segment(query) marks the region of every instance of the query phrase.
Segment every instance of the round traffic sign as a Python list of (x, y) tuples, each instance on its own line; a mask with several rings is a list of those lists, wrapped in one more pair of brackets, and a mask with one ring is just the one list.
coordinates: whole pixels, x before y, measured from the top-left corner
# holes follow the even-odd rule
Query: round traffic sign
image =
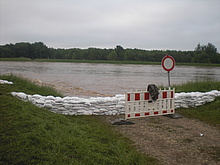
[(175, 61), (173, 57), (168, 55), (166, 55), (162, 60), (162, 65), (163, 69), (169, 72), (170, 71), (174, 68), (175, 64)]

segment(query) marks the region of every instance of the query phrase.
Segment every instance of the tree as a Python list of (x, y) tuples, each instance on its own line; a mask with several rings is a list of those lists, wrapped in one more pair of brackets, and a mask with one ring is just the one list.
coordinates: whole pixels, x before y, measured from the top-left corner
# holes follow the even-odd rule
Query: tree
[(16, 43), (14, 49), (15, 47), (15, 57), (24, 57), (29, 58), (29, 43), (26, 43), (22, 42), (20, 43)]
[(43, 42), (27, 43), (22, 42), (20, 43), (12, 44), (0, 45), (0, 58), (6, 58), (25, 57), (33, 59), (40, 58), (64, 59), (97, 60), (102, 60), (135, 61), (142, 61), (161, 62), (161, 61), (165, 54), (169, 54), (173, 56), (177, 62), (181, 62), (212, 63), (220, 63), (220, 55), (217, 51), (217, 48), (213, 44), (209, 43), (206, 45), (202, 45), (198, 43), (194, 51), (187, 51), (165, 50), (155, 50), (131, 49), (124, 49), (122, 46), (118, 45), (113, 49), (88, 48), (88, 49), (73, 48), (69, 49), (62, 49), (48, 48)]
[(196, 49), (195, 47), (195, 51), (199, 52), (203, 51), (203, 49), (200, 44), (201, 43), (198, 43)]
[(198, 63), (210, 63), (210, 59), (207, 53), (203, 51), (203, 52), (196, 54), (193, 60), (193, 62)]
[(75, 49), (71, 49), (72, 58), (75, 59), (80, 60), (84, 59), (84, 57), (81, 49), (77, 48), (73, 48)]
[(7, 45), (5, 46), (0, 46), (0, 58), (11, 58), (15, 57), (15, 54), (13, 50), (10, 46), (11, 45)]
[(217, 53), (217, 49), (213, 44), (209, 43), (206, 45), (202, 45), (202, 47), (199, 43), (195, 49), (194, 58), (193, 57), (193, 62), (210, 63), (219, 63), (220, 61), (219, 62), (220, 57), (219, 57), (220, 55)]
[(117, 60), (117, 53), (114, 51), (113, 51), (107, 56), (107, 60), (112, 60), (113, 61)]
[(44, 43), (40, 42), (36, 42), (32, 44), (29, 46), (29, 58), (35, 59), (38, 58), (50, 58), (51, 51), (48, 48)]
[(208, 54), (217, 54), (217, 49), (213, 44), (209, 43), (208, 44), (204, 46), (204, 51)]
[(115, 49), (115, 51), (117, 55), (117, 60), (121, 61), (125, 60), (124, 59), (125, 52), (122, 46), (118, 45), (117, 45)]

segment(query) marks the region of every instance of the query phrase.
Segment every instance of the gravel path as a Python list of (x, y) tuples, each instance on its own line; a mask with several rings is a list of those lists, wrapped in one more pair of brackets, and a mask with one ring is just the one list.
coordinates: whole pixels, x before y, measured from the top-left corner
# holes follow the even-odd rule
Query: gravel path
[[(149, 117), (145, 118), (131, 119), (135, 124), (131, 125), (117, 125), (113, 128), (129, 138), (133, 141), (136, 148), (144, 154), (149, 155), (158, 159), (162, 164), (167, 165), (175, 165), (179, 164), (184, 165), (215, 165), (220, 164), (220, 130), (199, 121), (183, 117), (184, 118), (174, 119), (163, 116), (158, 116), (154, 117)], [(118, 118), (115, 116), (102, 116), (101, 118), (106, 120), (108, 122)]]

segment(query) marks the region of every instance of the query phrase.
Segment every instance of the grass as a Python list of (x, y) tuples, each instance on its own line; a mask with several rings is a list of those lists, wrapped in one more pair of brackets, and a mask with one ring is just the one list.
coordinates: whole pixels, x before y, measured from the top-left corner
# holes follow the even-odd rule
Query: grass
[(13, 81), (14, 85), (0, 84), (0, 156), (0, 163), (5, 165), (10, 164), (51, 164), (96, 165), (102, 164), (103, 165), (115, 164), (120, 165), (134, 165), (157, 164), (157, 160), (142, 155), (135, 150), (131, 145), (131, 141), (119, 134), (114, 132), (111, 125), (102, 122), (94, 116), (68, 116), (52, 113), (44, 109), (39, 108), (28, 102), (25, 102), (11, 96), (10, 92), (15, 91), (20, 91), (30, 94), (36, 93), (43, 95), (59, 95), (56, 91), (52, 90), (47, 87), (38, 87), (30, 82), (13, 75), (6, 76), (0, 76), (0, 79), (5, 79), (9, 81)]
[[(177, 109), (177, 112), (187, 117), (201, 120), (202, 121), (212, 125), (215, 126), (220, 129), (220, 97), (216, 97), (214, 102), (208, 103), (202, 106), (195, 108), (191, 108), (183, 109), (185, 108)], [(220, 92), (220, 82), (218, 81), (213, 81), (207, 80), (205, 81), (194, 81), (179, 85), (174, 86), (176, 90), (176, 92), (189, 92), (196, 91), (205, 92), (213, 90), (219, 90)]]
[(83, 63), (100, 63), (117, 64), (137, 64), (154, 65), (159, 65), (162, 63), (158, 62), (154, 62), (138, 61), (117, 61), (101, 60), (83, 60), (67, 59), (33, 59), (33, 60), (29, 58), (0, 58), (0, 61), (28, 61), (45, 62), (66, 62)]
[(189, 66), (207, 66), (210, 67), (208, 66), (215, 67), (220, 67), (220, 64), (208, 63), (178, 63), (180, 62), (176, 63), (176, 65)]
[(101, 60), (82, 60), (66, 59), (36, 59), (33, 61), (44, 62), (68, 62), (83, 63), (101, 63), (116, 64), (137, 64), (152, 65), (160, 65), (160, 62), (154, 62), (138, 61), (117, 61)]
[(29, 58), (19, 57), (21, 58), (0, 58), (0, 61), (31, 61), (31, 59)]
[(12, 74), (8, 75), (0, 75), (0, 79), (11, 81), (16, 85), (6, 86), (1, 86), (2, 88), (6, 88), (10, 87), (10, 91), (18, 92), (22, 92), (21, 91), (25, 93), (32, 94), (40, 93), (42, 95), (49, 95), (58, 96), (62, 96), (62, 94), (61, 94), (53, 88), (52, 87), (44, 86), (39, 86), (26, 79), (23, 78)]
[(158, 62), (154, 62), (138, 61), (117, 61), (101, 60), (83, 60), (67, 59), (33, 59), (33, 60), (29, 58), (0, 58), (0, 61), (28, 61), (45, 62), (66, 62), (83, 63), (100, 63), (117, 64), (137, 64), (154, 65), (159, 65), (162, 63)]
[[(118, 61), (100, 60), (84, 60), (66, 59), (35, 59), (33, 60), (29, 58), (0, 58), (0, 61), (29, 61), (46, 62), (66, 62), (83, 63), (100, 63), (117, 64), (133, 64), (150, 65), (161, 65), (161, 62), (157, 62), (139, 61)], [(201, 63), (200, 63), (176, 63), (176, 65), (189, 66), (203, 66), (220, 67), (220, 64)]]
[(220, 90), (220, 82), (218, 81), (208, 80), (204, 80), (202, 81), (189, 81), (189, 82), (178, 85), (174, 85), (173, 88), (175, 88), (176, 92), (191, 92), (196, 91), (201, 92), (205, 92), (213, 90)]
[(217, 97), (214, 102), (208, 103), (206, 105), (196, 108), (191, 108), (185, 109), (181, 108), (176, 111), (184, 116), (191, 118), (197, 119), (201, 121), (205, 122), (218, 128), (219, 130), (220, 128), (220, 97)]

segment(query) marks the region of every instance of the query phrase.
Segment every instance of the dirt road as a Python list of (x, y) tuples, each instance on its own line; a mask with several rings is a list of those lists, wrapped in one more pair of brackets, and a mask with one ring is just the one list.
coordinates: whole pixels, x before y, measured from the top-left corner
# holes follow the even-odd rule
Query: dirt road
[[(174, 119), (163, 116), (159, 116), (155, 117), (151, 117), (134, 119), (131, 120), (136, 124), (130, 125), (117, 125), (113, 128), (129, 138), (133, 141), (136, 148), (144, 154), (149, 155), (158, 159), (162, 164), (167, 165), (215, 165), (220, 164), (220, 130), (199, 121), (183, 117), (179, 119)], [(105, 116), (101, 118), (108, 122), (113, 120), (117, 118), (116, 116)]]

